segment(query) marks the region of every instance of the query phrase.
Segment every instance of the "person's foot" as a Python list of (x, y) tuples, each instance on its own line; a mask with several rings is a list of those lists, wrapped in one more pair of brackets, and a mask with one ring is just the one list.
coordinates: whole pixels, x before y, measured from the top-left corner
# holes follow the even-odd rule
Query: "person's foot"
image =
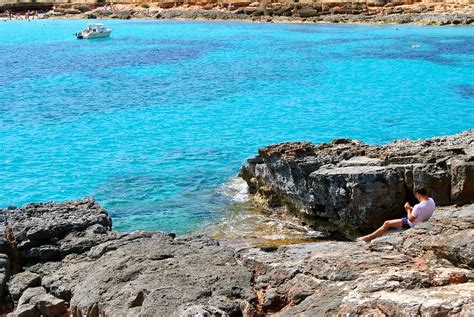
[(356, 241), (367, 242), (371, 241), (365, 236), (361, 237), (360, 237), (356, 239)]

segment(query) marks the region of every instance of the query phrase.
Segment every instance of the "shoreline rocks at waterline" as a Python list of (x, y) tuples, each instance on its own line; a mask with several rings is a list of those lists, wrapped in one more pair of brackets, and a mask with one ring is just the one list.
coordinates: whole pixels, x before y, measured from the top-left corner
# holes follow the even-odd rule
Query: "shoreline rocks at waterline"
[[(118, 233), (110, 230), (107, 213), (91, 198), (61, 203), (36, 204), (13, 210), (1, 210), (0, 215), (9, 219), (6, 232), (15, 233), (19, 236), (47, 229), (53, 239), (36, 239), (26, 245), (20, 238), (21, 249), (14, 238), (9, 240), (2, 254), (0, 281), (2, 285), (4, 307), (11, 307), (11, 316), (163, 316), (292, 316), (300, 314), (323, 316), (398, 315), (423, 316), (468, 316), (474, 312), (474, 265), (472, 253), (474, 246), (474, 205), (440, 207), (430, 221), (410, 230), (392, 233), (375, 240), (370, 244), (341, 241), (331, 241), (290, 245), (272, 249), (224, 246), (205, 235), (176, 236), (170, 233), (150, 232)], [(45, 247), (59, 249), (54, 258), (31, 257), (28, 251), (34, 248), (41, 250)], [(62, 231), (66, 222), (54, 221), (46, 228), (47, 222), (58, 217), (69, 217), (69, 232)], [(80, 245), (62, 252), (64, 245)], [(36, 221), (28, 221), (32, 214)]]
[(254, 201), (267, 208), (283, 208), (289, 212), (297, 214), (308, 223), (318, 228), (325, 222), (336, 228), (331, 230), (371, 230), (381, 225), (385, 220), (402, 217), (405, 213), (403, 206), (406, 201), (416, 203), (413, 193), (415, 187), (424, 187), (429, 190), (438, 205), (465, 204), (474, 202), (474, 129), (452, 136), (412, 141), (402, 140), (379, 146), (371, 146), (359, 141), (340, 139), (316, 145), (309, 142), (293, 142), (271, 145), (259, 150), (258, 155), (247, 160), (239, 175), (247, 182), (254, 197)]
[(232, 4), (204, 3), (200, 5), (191, 5), (168, 2), (169, 3), (127, 4), (116, 4), (113, 11), (93, 4), (87, 5), (83, 3), (58, 3), (49, 11), (43, 14), (41, 18), (94, 19), (169, 19), (192, 20), (227, 20), (284, 23), (360, 23), (383, 24), (397, 24), (446, 25), (474, 25), (474, 4), (438, 3), (387, 3), (383, 5), (377, 3), (345, 2), (269, 3), (265, 4), (253, 3), (238, 3)]
[(61, 316), (69, 312), (74, 316), (98, 316), (104, 314), (108, 316), (138, 315), (157, 316), (186, 315), (202, 312), (226, 313), (233, 316), (253, 314), (256, 299), (251, 287), (252, 271), (246, 267), (239, 265), (234, 257), (234, 250), (220, 246), (218, 242), (206, 236), (186, 236), (176, 237), (173, 233), (151, 232), (122, 233), (111, 231), (111, 220), (106, 211), (91, 198), (60, 203), (29, 204), (22, 208), (1, 209), (0, 214), (8, 225), (5, 230), (11, 238), (5, 240), (4, 256), (7, 260), (7, 266), (17, 268), (1, 276), (4, 287), (4, 301), (15, 301), (17, 306), (14, 316)]
[(458, 135), (414, 141), (397, 141), (384, 146), (370, 146), (361, 142), (344, 139), (318, 145), (305, 142), (279, 144), (262, 149), (257, 157), (248, 160), (240, 175), (249, 183), (255, 202), (270, 208), (281, 208), (313, 220), (313, 226), (325, 221), (334, 225), (333, 230), (342, 230), (341, 226), (370, 228), (384, 219), (397, 215), (405, 199), (410, 200), (413, 187), (424, 186), (430, 189), (440, 205), (431, 220), (412, 229), (390, 233), (369, 243), (342, 241), (325, 241), (266, 248), (225, 245), (205, 235), (177, 236), (173, 233), (147, 232), (120, 233), (112, 230), (112, 221), (107, 212), (92, 197), (59, 203), (33, 203), (20, 208), (12, 207), (0, 210), (4, 233), (0, 243), (0, 292), (3, 310), (11, 316), (249, 316), (390, 316), (394, 315), (425, 316), (469, 316), (474, 314), (474, 244), (473, 163), (473, 130)]

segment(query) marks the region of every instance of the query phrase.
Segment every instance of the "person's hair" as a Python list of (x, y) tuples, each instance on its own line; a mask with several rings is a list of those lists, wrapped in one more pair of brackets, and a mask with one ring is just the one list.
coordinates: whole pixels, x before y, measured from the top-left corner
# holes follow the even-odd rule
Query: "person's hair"
[(423, 196), (428, 196), (428, 192), (425, 188), (421, 187), (415, 189), (415, 194), (417, 193)]

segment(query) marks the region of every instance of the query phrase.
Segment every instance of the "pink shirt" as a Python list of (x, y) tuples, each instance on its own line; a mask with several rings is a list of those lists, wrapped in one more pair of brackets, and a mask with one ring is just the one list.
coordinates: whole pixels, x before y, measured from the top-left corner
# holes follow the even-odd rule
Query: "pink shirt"
[(415, 218), (414, 222), (408, 221), (411, 227), (415, 227), (418, 223), (424, 222), (429, 220), (433, 213), (436, 207), (434, 200), (432, 198), (428, 198), (428, 200), (415, 205), (413, 208), (412, 214)]

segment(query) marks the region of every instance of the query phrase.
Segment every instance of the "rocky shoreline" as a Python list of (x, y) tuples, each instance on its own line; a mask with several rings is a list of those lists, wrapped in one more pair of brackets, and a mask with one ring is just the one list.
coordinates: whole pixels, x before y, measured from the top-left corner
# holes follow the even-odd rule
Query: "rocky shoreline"
[(315, 145), (308, 142), (298, 142), (277, 144), (260, 149), (258, 155), (248, 160), (241, 170), (240, 175), (248, 184), (258, 203), (265, 207), (282, 209), (287, 212), (296, 214), (306, 222), (319, 230), (322, 224), (329, 230), (344, 232), (351, 238), (350, 230), (357, 235), (360, 230), (370, 231), (380, 226), (384, 221), (406, 215), (402, 205), (407, 201), (414, 204), (413, 190), (417, 187), (425, 187), (431, 192), (438, 205), (446, 205), (474, 203), (474, 129), (456, 135), (415, 141), (401, 140), (382, 146), (371, 146), (359, 141), (344, 139), (338, 139), (331, 142)]
[[(59, 203), (34, 203), (21, 208), (11, 207), (0, 210), (4, 233), (0, 245), (0, 297), (3, 303), (3, 312), (14, 316), (277, 316), (471, 316), (474, 312), (474, 206), (473, 202), (474, 131), (468, 131), (454, 136), (415, 141), (399, 141), (383, 146), (369, 146), (357, 141), (339, 140), (315, 146), (309, 143), (287, 143), (263, 148), (257, 157), (249, 160), (241, 172), (255, 193), (255, 202), (265, 204), (270, 208), (283, 208), (291, 212), (299, 212), (295, 207), (307, 208), (303, 189), (314, 195), (317, 189), (332, 194), (324, 203), (328, 212), (318, 215), (318, 219), (328, 217), (332, 223), (346, 221), (350, 224), (375, 225), (366, 215), (375, 215), (378, 220), (393, 214), (376, 215), (372, 209), (375, 202), (382, 197), (384, 203), (397, 203), (413, 185), (423, 184), (431, 189), (441, 205), (431, 220), (413, 229), (391, 233), (368, 244), (348, 241), (331, 241), (290, 245), (275, 248), (239, 247), (223, 244), (204, 235), (177, 236), (171, 233), (153, 232), (118, 233), (112, 230), (112, 220), (104, 209), (91, 198)], [(346, 193), (359, 198), (351, 201), (342, 200), (342, 184)], [(333, 214), (340, 207), (339, 221), (334, 221)], [(304, 212), (321, 212), (318, 208)], [(316, 179), (322, 187), (316, 187)]]
[(83, 4), (67, 4), (57, 5), (50, 11), (43, 15), (44, 18), (89, 19), (173, 19), (196, 20), (228, 20), (283, 23), (358, 23), (381, 24), (404, 24), (408, 23), (426, 25), (474, 25), (474, 5), (467, 5), (441, 3), (404, 5), (395, 5), (391, 4), (370, 6), (365, 3), (315, 3), (269, 4), (264, 7), (258, 3), (252, 3), (230, 9), (214, 4), (210, 4), (202, 6), (190, 6), (162, 7), (151, 4), (141, 5), (117, 5), (113, 11), (98, 7), (90, 6)]
[(205, 235), (176, 236), (172, 234), (157, 232), (118, 233), (110, 230), (111, 222), (105, 211), (91, 198), (61, 203), (31, 204), (19, 209), (2, 210), (1, 215), (8, 220), (2, 245), (0, 276), (4, 313), (14, 310), (11, 316), (262, 316), (270, 315), (285, 316), (305, 315), (318, 316), (389, 316), (397, 315), (422, 316), (470, 316), (474, 311), (474, 205), (440, 208), (432, 220), (411, 230), (389, 234), (368, 244), (336, 241), (290, 245), (274, 249), (225, 247)]

